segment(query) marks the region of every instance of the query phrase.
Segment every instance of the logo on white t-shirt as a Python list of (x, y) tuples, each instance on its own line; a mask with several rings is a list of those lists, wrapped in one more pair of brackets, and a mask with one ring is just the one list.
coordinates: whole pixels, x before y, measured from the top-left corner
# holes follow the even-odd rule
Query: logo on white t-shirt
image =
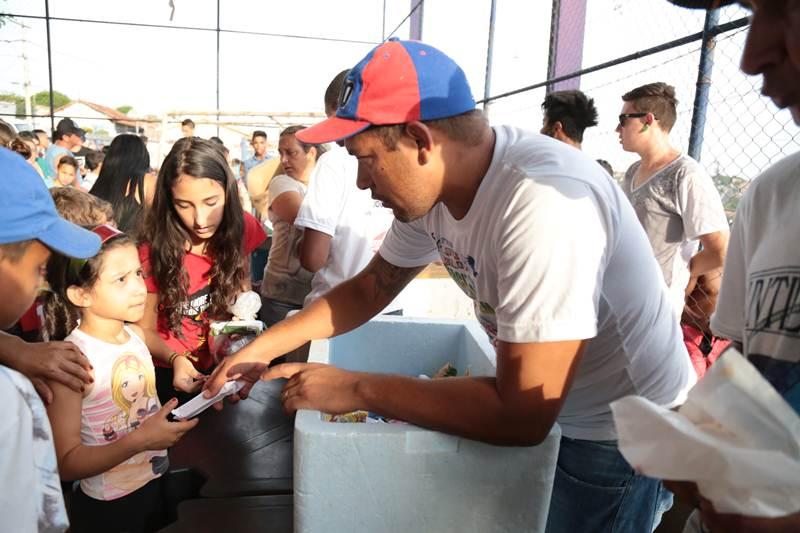
[(442, 261), (450, 276), (466, 295), (474, 301), (475, 316), (494, 344), (497, 332), (496, 315), (495, 309), (489, 304), (479, 300), (476, 280), (479, 275), (476, 259), (470, 255), (463, 255), (456, 251), (452, 242), (443, 237), (437, 237), (433, 233), (431, 236), (435, 242)]

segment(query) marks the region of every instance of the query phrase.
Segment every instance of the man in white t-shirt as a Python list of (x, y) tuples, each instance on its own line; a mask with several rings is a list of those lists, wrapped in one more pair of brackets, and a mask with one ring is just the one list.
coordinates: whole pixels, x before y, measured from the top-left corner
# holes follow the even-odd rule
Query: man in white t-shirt
[[(733, 340), (750, 361), (796, 411), (800, 413), (800, 270), (800, 167), (800, 151), (777, 162), (752, 181), (739, 204), (734, 218), (717, 307), (711, 318), (711, 329), (716, 334)], [(748, 35), (741, 61), (741, 68), (747, 75), (763, 75), (763, 92), (780, 108), (789, 109), (796, 124), (800, 125), (800, 2), (793, 0), (752, 0), (741, 3), (752, 10)], [(695, 505), (699, 505), (705, 527), (692, 530), (760, 533), (800, 532), (800, 511), (776, 518), (759, 518), (717, 513), (710, 502), (700, 499), (694, 488), (688, 492)], [(711, 9), (736, 2), (729, 0), (670, 0), (676, 4), (688, 7)]]
[[(319, 158), (294, 224), (304, 230), (303, 239), (300, 246), (300, 261), (303, 268), (314, 273), (311, 291), (305, 298), (305, 307), (340, 283), (351, 278), (363, 270), (378, 250), (393, 220), (391, 211), (372, 198), (369, 191), (359, 189), (356, 184), (358, 162), (341, 146), (337, 146)], [(330, 82), (325, 94), (325, 109), (328, 117), (335, 116), (339, 97), (348, 70), (343, 70)], [(394, 300), (383, 312), (388, 313), (400, 312), (401, 306)]]
[[(728, 224), (720, 196), (711, 178), (697, 162), (672, 146), (669, 135), (677, 117), (675, 88), (661, 81), (637, 87), (622, 96), (623, 104), (617, 128), (623, 150), (638, 153), (641, 159), (630, 167), (625, 174), (623, 189), (633, 205), (638, 217), (644, 228), (671, 294), (677, 316), (683, 313), (687, 288), (691, 289), (699, 276), (719, 277), (724, 260), (728, 239)], [(702, 250), (698, 252), (698, 243), (702, 243)]]
[[(287, 376), (282, 398), (287, 412), (308, 408), (336, 414), (361, 408), (433, 429), (501, 445), (534, 445), (544, 440), (557, 420), (563, 433), (548, 523), (548, 531), (651, 531), (672, 500), (659, 481), (637, 475), (618, 452), (609, 402), (633, 393), (668, 407), (682, 402), (694, 379), (673, 313), (645, 235), (621, 190), (593, 160), (564, 144), (547, 137), (509, 127), (491, 128), (475, 105), (463, 71), (439, 50), (419, 42), (390, 40), (378, 46), (347, 74), (336, 116), (297, 134), (305, 142), (345, 140), (346, 149), (359, 160), (358, 185), (392, 210), (396, 219), (376, 256), (358, 276), (338, 286), (296, 315), (273, 327), (218, 368), (205, 387), (213, 395), (230, 376), (241, 374), (247, 381)], [(432, 260), (441, 259), (454, 280), (475, 302), (476, 315), (496, 348), (497, 376), (434, 380), (346, 371), (325, 365), (285, 364), (265, 372), (269, 361), (307, 341), (341, 334), (362, 324), (381, 311)]]

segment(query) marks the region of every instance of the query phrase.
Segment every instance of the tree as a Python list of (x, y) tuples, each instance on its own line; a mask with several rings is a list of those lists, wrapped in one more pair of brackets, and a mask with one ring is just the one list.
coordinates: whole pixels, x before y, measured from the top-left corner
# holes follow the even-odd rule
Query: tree
[(15, 113), (17, 117), (24, 117), (25, 113), (25, 108), (24, 99), (22, 96), (11, 93), (2, 93), (0, 96), (0, 101), (13, 102), (15, 105)]
[[(0, 93), (0, 101), (14, 102), (16, 106), (15, 112), (17, 117), (21, 118), (25, 116), (25, 102), (23, 96), (12, 93)], [(32, 96), (32, 105), (49, 106), (49, 91), (41, 91)], [(54, 108), (61, 107), (70, 103), (71, 99), (62, 93), (54, 91)]]
[[(70, 103), (71, 99), (66, 95), (54, 90), (53, 93), (53, 100), (54, 108), (62, 107)], [(34, 105), (38, 105), (49, 106), (49, 91), (41, 91), (33, 94), (33, 101)]]
[(738, 204), (745, 190), (749, 184), (749, 181), (739, 176), (734, 176), (721, 174), (717, 174), (712, 178), (720, 195), (725, 211), (729, 221), (733, 219), (733, 216), (738, 206)]
[(128, 105), (124, 105), (116, 108), (117, 111), (126, 115), (132, 110), (132, 106)]

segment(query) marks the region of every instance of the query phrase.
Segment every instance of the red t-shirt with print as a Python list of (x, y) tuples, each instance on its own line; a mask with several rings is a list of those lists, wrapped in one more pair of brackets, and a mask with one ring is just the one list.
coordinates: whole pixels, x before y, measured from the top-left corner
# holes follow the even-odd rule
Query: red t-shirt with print
[[(186, 353), (196, 368), (201, 371), (209, 370), (213, 363), (209, 350), (207, 340), (210, 324), (207, 310), (210, 305), (210, 280), (209, 275), (213, 262), (213, 258), (186, 252), (183, 262), (183, 266), (189, 277), (188, 301), (183, 310), (181, 322), (181, 336), (170, 330), (160, 315), (158, 322), (158, 333), (172, 350), (181, 354)], [(248, 213), (244, 213), (243, 252), (247, 258), (266, 238), (266, 233), (258, 220)], [(156, 281), (151, 275), (150, 244), (145, 242), (139, 246), (139, 254), (145, 276), (145, 282), (148, 293), (159, 293)], [(154, 358), (155, 366), (167, 367), (166, 363)]]

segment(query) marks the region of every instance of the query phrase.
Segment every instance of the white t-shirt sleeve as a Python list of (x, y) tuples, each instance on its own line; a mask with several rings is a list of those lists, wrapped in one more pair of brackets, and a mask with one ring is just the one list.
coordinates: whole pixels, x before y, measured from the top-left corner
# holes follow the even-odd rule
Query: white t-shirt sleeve
[(745, 323), (747, 272), (745, 256), (746, 251), (745, 234), (749, 219), (748, 198), (747, 193), (739, 204), (731, 231), (720, 290), (715, 311), (710, 320), (710, 325), (713, 333), (718, 336), (742, 342)]
[(295, 226), (317, 230), (330, 236), (334, 236), (346, 198), (346, 176), (342, 176), (328, 163), (326, 158), (322, 158), (317, 164), (309, 181), (309, 186), (294, 223)]
[(721, 198), (710, 176), (698, 165), (694, 165), (685, 168), (685, 174), (678, 191), (678, 202), (682, 209), (682, 218), (684, 226), (684, 232), (688, 240), (693, 240), (703, 235), (721, 231), (728, 231), (728, 224)]
[(32, 532), (37, 531), (38, 517), (35, 495), (40, 492), (37, 486), (39, 479), (33, 456), (32, 428), (30, 411), (11, 382), (4, 375), (0, 375), (0, 401), (3, 406), (4, 413), (0, 426), (0, 449), (4, 451), (0, 455), (0, 476), (8, 483), (13, 483), (13, 489), (6, 487), (4, 496), (0, 500), (0, 514), (3, 518), (3, 527), (9, 531)]
[(302, 196), (304, 192), (304, 187), (301, 183), (286, 175), (280, 175), (273, 178), (270, 182), (268, 187), (269, 199), (269, 204), (271, 205), (277, 197), (286, 192), (296, 192)]
[(380, 248), (379, 253), (385, 260), (394, 265), (404, 268), (414, 268), (427, 265), (440, 258), (435, 243), (424, 227), (423, 219), (409, 223), (405, 223), (394, 220)]
[(498, 237), (495, 241), (498, 278), (497, 339), (508, 342), (548, 342), (594, 338), (597, 334), (598, 309), (608, 242), (607, 224), (591, 188), (577, 180), (541, 181), (522, 180), (508, 207), (508, 218), (499, 227)]

